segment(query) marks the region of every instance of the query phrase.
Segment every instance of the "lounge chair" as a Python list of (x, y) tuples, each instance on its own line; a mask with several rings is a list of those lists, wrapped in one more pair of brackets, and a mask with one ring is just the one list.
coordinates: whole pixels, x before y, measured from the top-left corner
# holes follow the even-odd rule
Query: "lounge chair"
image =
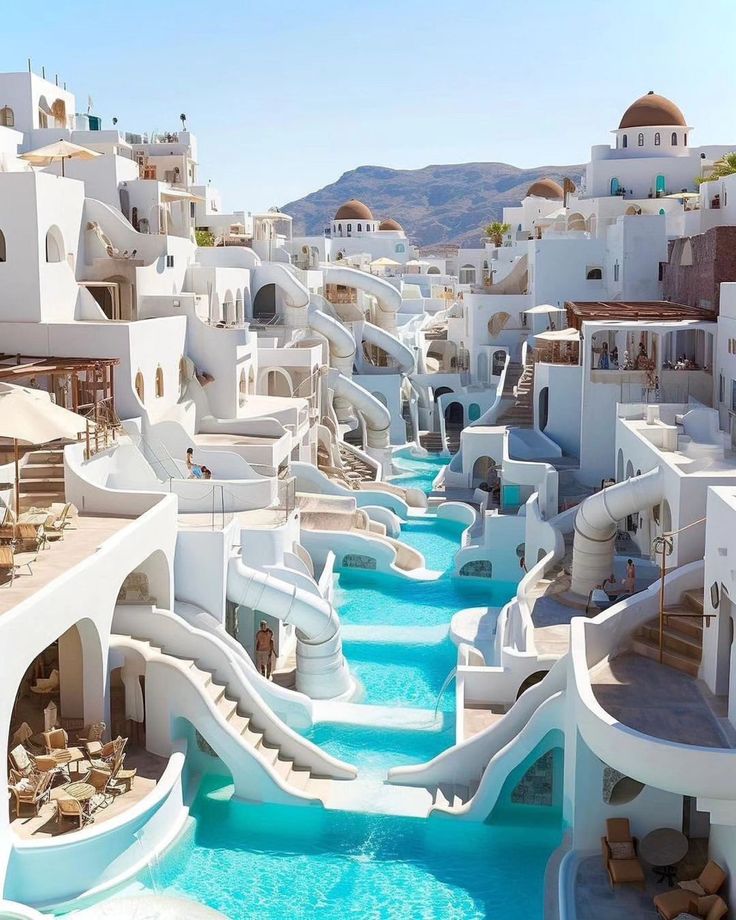
[(13, 546), (5, 544), (0, 546), (0, 572), (4, 572), (10, 576), (9, 581), (9, 586), (12, 586), (15, 577), (18, 570), (27, 566), (29, 574), (32, 574), (31, 565), (37, 560), (37, 552), (16, 552)]
[(64, 817), (77, 819), (80, 829), (93, 820), (87, 802), (83, 802), (70, 796), (64, 795), (63, 790), (55, 800), (56, 808), (56, 819), (58, 823)]
[(112, 793), (124, 793), (130, 790), (134, 779), (137, 773), (137, 768), (125, 769), (124, 766), (125, 754), (120, 750), (110, 768), (110, 782), (108, 788)]
[(31, 692), (43, 696), (49, 696), (59, 692), (60, 684), (60, 679), (58, 669), (53, 669), (48, 678), (38, 678), (30, 687)]
[[(711, 860), (707, 864), (697, 879), (678, 882), (679, 887), (655, 896), (654, 905), (663, 920), (675, 920), (680, 914), (690, 912), (691, 904), (717, 894), (725, 882), (727, 874), (717, 863)], [(694, 914), (698, 916), (705, 916), (711, 920), (710, 913)], [(715, 914), (716, 918), (723, 915)]]
[(110, 769), (117, 757), (123, 753), (128, 739), (118, 736), (118, 737), (102, 745), (99, 752), (91, 762), (92, 766), (99, 767), (103, 769)]
[(113, 798), (109, 788), (112, 776), (110, 771), (93, 768), (83, 777), (82, 781), (91, 785), (95, 788), (96, 792), (90, 801), (90, 807), (92, 811), (107, 807)]
[(52, 774), (58, 769), (58, 764), (54, 756), (44, 755), (35, 756), (31, 754), (21, 745), (18, 745), (10, 751), (8, 755), (11, 767), (16, 773), (23, 777), (28, 777), (35, 773), (44, 773), (48, 772)]
[(34, 810), (37, 815), (41, 806), (49, 799), (53, 774), (49, 772), (41, 773), (33, 773), (28, 776), (23, 776), (11, 770), (9, 787), (15, 798), (17, 818), (21, 816), (21, 806), (31, 806)]
[(99, 757), (103, 747), (102, 738), (106, 729), (106, 723), (103, 721), (98, 721), (83, 729), (81, 734), (77, 736), (77, 742), (83, 744), (85, 752), (90, 760)]
[(601, 838), (603, 861), (612, 887), (618, 884), (635, 884), (645, 888), (645, 874), (637, 855), (637, 841), (631, 834), (628, 818), (613, 818), (606, 821), (606, 835)]
[[(45, 538), (49, 540), (63, 539), (65, 531), (73, 525), (71, 519), (73, 506), (71, 502), (67, 502), (60, 506), (56, 503), (51, 506), (51, 513), (44, 526)], [(55, 515), (54, 519), (51, 515)]]
[(80, 748), (68, 746), (68, 733), (62, 728), (58, 728), (47, 732), (42, 733), (47, 754), (52, 755), (56, 760), (59, 767), (64, 770), (70, 775), (70, 765), (78, 762), (85, 758)]

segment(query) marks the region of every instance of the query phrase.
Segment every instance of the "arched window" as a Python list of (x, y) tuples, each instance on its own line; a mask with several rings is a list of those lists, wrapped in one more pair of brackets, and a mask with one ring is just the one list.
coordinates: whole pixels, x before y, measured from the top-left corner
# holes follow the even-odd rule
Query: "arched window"
[(638, 146), (643, 146), (644, 144), (644, 136), (643, 132), (638, 134), (638, 138), (637, 140)]
[(684, 133), (683, 136), (683, 145), (686, 146), (687, 146), (688, 141), (688, 137), (686, 133)]
[(143, 404), (145, 400), (145, 388), (143, 375), (141, 371), (137, 371), (135, 378), (135, 389), (139, 399)]
[(155, 394), (158, 399), (164, 396), (164, 376), (163, 371), (160, 365), (156, 368), (155, 381)]
[(476, 271), (474, 266), (470, 264), (466, 264), (461, 267), (459, 271), (459, 284), (474, 284), (476, 281)]
[[(362, 232), (362, 226), (359, 222), (357, 225), (357, 232)], [(367, 227), (366, 228), (367, 230)]]
[(480, 416), (480, 408), (479, 404), (475, 403), (471, 403), (468, 409), (468, 418), (470, 422), (477, 420)]
[(352, 225), (353, 224), (349, 223), (347, 225), (347, 232), (350, 233), (352, 232)]
[(398, 253), (404, 253), (405, 251), (405, 245), (402, 243), (397, 243), (395, 247), (395, 252)]
[(627, 148), (628, 144), (628, 140), (627, 135), (624, 134), (622, 138), (622, 146), (623, 148)]
[(51, 263), (57, 263), (63, 261), (64, 257), (64, 243), (62, 234), (58, 226), (54, 225), (47, 231), (45, 245), (46, 255), (46, 262)]
[(0, 231), (0, 263), (6, 262), (7, 256), (6, 246), (6, 242), (5, 237), (2, 231)]
[(614, 177), (610, 179), (610, 194), (613, 196), (619, 194), (620, 184), (618, 178)]
[(0, 126), (10, 127), (14, 127), (15, 123), (14, 118), (14, 112), (12, 108), (8, 106), (4, 106), (3, 108), (0, 108)]
[(245, 369), (243, 368), (240, 373), (239, 382), (239, 406), (241, 407), (245, 405), (247, 399), (248, 391), (247, 387), (248, 387)]
[(671, 145), (673, 146), (677, 146), (678, 141), (677, 140), (677, 136), (676, 132), (672, 132), (671, 137)]
[(586, 275), (586, 280), (602, 280), (602, 269), (599, 267), (594, 267), (587, 270)]
[(654, 136), (654, 142), (655, 146), (659, 146), (661, 143), (661, 137), (660, 132), (656, 132)]

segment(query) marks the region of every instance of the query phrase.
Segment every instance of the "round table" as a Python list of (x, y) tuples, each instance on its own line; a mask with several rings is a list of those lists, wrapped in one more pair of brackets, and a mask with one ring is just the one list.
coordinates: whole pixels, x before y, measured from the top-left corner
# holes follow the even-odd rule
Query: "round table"
[(676, 866), (687, 854), (689, 844), (685, 835), (673, 828), (660, 828), (652, 831), (641, 840), (639, 847), (639, 855), (652, 866), (654, 872), (660, 882), (667, 881), (670, 887), (673, 887), (676, 876)]
[(95, 786), (81, 781), (70, 783), (63, 787), (63, 792), (68, 796), (82, 802), (86, 802), (92, 799), (96, 792)]

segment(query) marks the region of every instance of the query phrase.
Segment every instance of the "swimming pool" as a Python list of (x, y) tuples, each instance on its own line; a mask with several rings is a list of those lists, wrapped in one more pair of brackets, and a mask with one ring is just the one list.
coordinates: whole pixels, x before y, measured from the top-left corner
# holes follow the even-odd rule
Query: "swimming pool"
[(439, 818), (424, 820), (242, 803), (229, 799), (233, 787), (212, 776), (203, 782), (191, 813), (193, 817), (185, 834), (163, 859), (140, 876), (143, 884), (193, 898), (224, 913), (230, 920), (335, 917), (438, 919), (499, 918), (506, 920), (541, 920), (543, 913), (543, 881), (545, 864), (562, 837), (559, 816), (544, 823), (530, 816), (525, 823), (497, 825), (455, 822)]
[(430, 455), (423, 457), (416, 457), (406, 454), (396, 454), (392, 460), (396, 475), (391, 477), (391, 482), (405, 488), (417, 488), (427, 493), (431, 491), (433, 481), (442, 468), (447, 465), (449, 461), (448, 457), (442, 458), (437, 455)]

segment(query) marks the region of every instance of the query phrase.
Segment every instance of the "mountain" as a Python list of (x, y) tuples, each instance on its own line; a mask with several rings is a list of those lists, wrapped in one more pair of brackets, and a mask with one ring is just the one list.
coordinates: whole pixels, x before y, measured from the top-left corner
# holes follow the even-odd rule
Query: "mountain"
[(352, 197), (364, 201), (379, 219), (394, 218), (402, 225), (412, 241), (423, 248), (444, 243), (478, 245), (484, 226), (492, 220), (501, 218), (503, 206), (518, 205), (532, 181), (547, 176), (561, 182), (566, 175), (578, 183), (584, 167), (580, 165), (550, 166), (522, 169), (503, 163), (469, 163), (465, 164), (433, 165), (412, 171), (365, 165), (344, 173), (337, 181), (300, 199), (283, 205), (282, 210), (294, 217), (294, 235), (319, 235), (328, 227), (339, 205)]

